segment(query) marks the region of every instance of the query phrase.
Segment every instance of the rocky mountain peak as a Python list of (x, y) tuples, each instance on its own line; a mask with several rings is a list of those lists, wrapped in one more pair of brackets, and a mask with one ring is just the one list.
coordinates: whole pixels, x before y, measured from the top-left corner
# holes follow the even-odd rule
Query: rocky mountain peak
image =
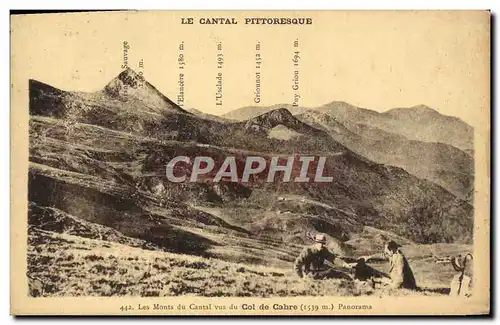
[(123, 70), (119, 75), (112, 80), (105, 86), (105, 90), (107, 93), (117, 95), (123, 92), (123, 88), (130, 88), (137, 89), (141, 83), (145, 82), (144, 78), (130, 68), (126, 68), (128, 69)]
[(130, 99), (144, 103), (154, 112), (162, 112), (166, 110), (171, 110), (184, 113), (188, 113), (181, 108), (164, 95), (148, 82), (145, 80), (144, 76), (139, 74), (131, 68), (126, 68), (105, 86), (104, 93), (111, 98), (121, 100), (122, 102), (126, 102)]

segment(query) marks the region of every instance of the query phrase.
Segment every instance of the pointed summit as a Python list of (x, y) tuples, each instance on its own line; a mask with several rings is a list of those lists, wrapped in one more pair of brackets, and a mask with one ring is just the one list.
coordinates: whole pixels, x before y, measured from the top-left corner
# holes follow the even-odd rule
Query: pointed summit
[(136, 89), (144, 85), (145, 79), (137, 73), (131, 68), (128, 67), (124, 70), (116, 77), (108, 83), (105, 87), (105, 91), (110, 95), (114, 96), (127, 95), (122, 93), (123, 88), (131, 88)]
[(190, 114), (184, 110), (164, 95), (148, 82), (146, 81), (144, 77), (128, 67), (106, 85), (103, 92), (109, 97), (123, 102), (134, 101), (139, 101), (156, 113), (161, 113), (165, 111), (175, 111)]
[(124, 83), (134, 88), (136, 88), (139, 82), (144, 82), (144, 78), (142, 77), (132, 69), (129, 66), (116, 77)]

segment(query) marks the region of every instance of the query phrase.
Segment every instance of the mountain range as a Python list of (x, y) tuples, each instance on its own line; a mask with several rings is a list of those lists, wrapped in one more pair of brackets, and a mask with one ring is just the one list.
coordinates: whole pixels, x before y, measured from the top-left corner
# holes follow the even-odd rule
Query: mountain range
[(451, 145), (465, 151), (472, 152), (474, 148), (473, 137), (474, 132), (472, 127), (457, 117), (443, 115), (431, 108), (424, 105), (420, 105), (407, 108), (394, 108), (382, 113), (373, 110), (357, 107), (341, 101), (335, 101), (322, 106), (311, 108), (300, 107), (289, 105), (276, 105), (264, 107), (249, 106), (234, 110), (222, 115), (223, 118), (241, 121), (246, 120), (279, 107), (285, 107), (294, 115), (303, 113), (310, 109), (335, 117), (337, 121), (347, 126), (361, 124), (390, 133), (401, 135), (411, 140), (415, 140), (429, 142), (437, 142)]
[(356, 107), (343, 102), (334, 102), (315, 108), (295, 107), (291, 105), (276, 105), (265, 107), (258, 107), (250, 106), (235, 110), (223, 115), (224, 118), (236, 120), (246, 120), (273, 110), (277, 107), (282, 107), (287, 109), (300, 120), (321, 130), (328, 132), (333, 139), (353, 151), (375, 162), (400, 167), (418, 177), (429, 180), (443, 187), (454, 194), (472, 203), (474, 182), (473, 138), (473, 128), (458, 118), (443, 115), (432, 109), (423, 105), (407, 108), (398, 108), (381, 113), (371, 110)]
[[(290, 111), (290, 107), (276, 107), (238, 122), (208, 117), (196, 111), (189, 112), (178, 106), (132, 70), (126, 69), (97, 92), (89, 93), (62, 90), (35, 80), (29, 80), (30, 143), (29, 198), (31, 225), (45, 231), (74, 232), (78, 229), (108, 229), (105, 233), (120, 234), (143, 248), (204, 256), (234, 262), (287, 266), (308, 240), (308, 233), (325, 232), (337, 250), (354, 254), (363, 242), (363, 253), (378, 251), (385, 238), (404, 238), (409, 243), (428, 244), (442, 242), (472, 243), (473, 209), (470, 199), (463, 195), (472, 185), (472, 157), (466, 152), (468, 128), (462, 127), (465, 138), (455, 141), (453, 135), (435, 134), (436, 123), (428, 119), (433, 113), (421, 108), (410, 108), (406, 117), (402, 108), (381, 114), (358, 109), (351, 112), (346, 104), (325, 105), (325, 112), (317, 110)], [(165, 164), (176, 156), (210, 156), (219, 167), (227, 156), (234, 156), (239, 170), (244, 165), (246, 157), (258, 155), (268, 160), (273, 156), (301, 155), (326, 156), (325, 173), (334, 177), (331, 183), (302, 183), (284, 182), (278, 177), (271, 184), (258, 174), (247, 183), (222, 181), (215, 183), (208, 181), (211, 175), (194, 183), (170, 183), (165, 176)], [(380, 240), (368, 240), (366, 229), (376, 229)], [(76, 235), (104, 238), (99, 234), (80, 231)], [(445, 121), (444, 128), (457, 119), (437, 116)], [(425, 141), (431, 139), (445, 139), (455, 144)], [(358, 117), (357, 122), (349, 122), (353, 115)], [(431, 127), (422, 129), (423, 122)], [(469, 176), (458, 179), (462, 173)]]

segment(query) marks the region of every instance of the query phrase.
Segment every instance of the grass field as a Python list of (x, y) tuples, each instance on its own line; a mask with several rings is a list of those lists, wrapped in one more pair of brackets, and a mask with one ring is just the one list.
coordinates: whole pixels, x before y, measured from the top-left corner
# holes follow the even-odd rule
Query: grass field
[[(418, 292), (403, 290), (389, 290), (382, 288), (372, 288), (368, 283), (342, 280), (325, 280), (321, 281), (299, 278), (292, 273), (291, 268), (276, 268), (227, 262), (217, 259), (147, 250), (118, 243), (46, 231), (32, 228), (29, 235), (28, 272), (30, 296), (167, 296), (188, 295), (211, 296), (258, 296), (262, 297), (285, 296), (319, 296), (400, 295), (438, 295), (447, 293), (447, 286), (442, 286), (444, 279), (436, 279), (434, 284)], [(417, 282), (421, 267), (414, 263)]]

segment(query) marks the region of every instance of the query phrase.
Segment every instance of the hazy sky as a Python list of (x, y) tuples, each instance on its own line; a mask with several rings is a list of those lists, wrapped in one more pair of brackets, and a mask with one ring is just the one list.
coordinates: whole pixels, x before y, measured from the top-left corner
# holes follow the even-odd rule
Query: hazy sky
[[(280, 103), (292, 103), (295, 92), (300, 95), (299, 106), (317, 106), (336, 100), (379, 111), (397, 107), (404, 107), (425, 104), (444, 114), (457, 116), (472, 125), (476, 125), (478, 111), (489, 109), (489, 15), (484, 12), (297, 12), (238, 13), (227, 11), (196, 14), (189, 12), (163, 12), (82, 14), (18, 17), (12, 18), (12, 68), (17, 80), (25, 82), (23, 91), (27, 91), (27, 79), (32, 78), (66, 90), (92, 91), (100, 89), (120, 72), (123, 61), (123, 41), (129, 42), (128, 64), (137, 71), (140, 59), (144, 62), (143, 72), (147, 80), (175, 102), (177, 101), (179, 72), (178, 64), (179, 44), (184, 42), (185, 107), (192, 107), (214, 114), (221, 114), (243, 106), (254, 105), (255, 71), (261, 71), (261, 101), (258, 105), (265, 106)], [(244, 17), (313, 17), (313, 24), (302, 26), (280, 25), (244, 25)], [(238, 25), (200, 25), (198, 20), (203, 17), (236, 17)], [(299, 88), (296, 92), (292, 89), (294, 73), (293, 57), (295, 49), (299, 51)], [(217, 76), (220, 71), (223, 75), (223, 97), (221, 106), (216, 106)], [(260, 42), (261, 70), (255, 68), (256, 42)], [(181, 17), (194, 17), (195, 25), (181, 25)], [(217, 68), (217, 53), (223, 54), (223, 68)], [(222, 43), (222, 50), (218, 52), (217, 45)], [(298, 48), (293, 47), (298, 39)]]

